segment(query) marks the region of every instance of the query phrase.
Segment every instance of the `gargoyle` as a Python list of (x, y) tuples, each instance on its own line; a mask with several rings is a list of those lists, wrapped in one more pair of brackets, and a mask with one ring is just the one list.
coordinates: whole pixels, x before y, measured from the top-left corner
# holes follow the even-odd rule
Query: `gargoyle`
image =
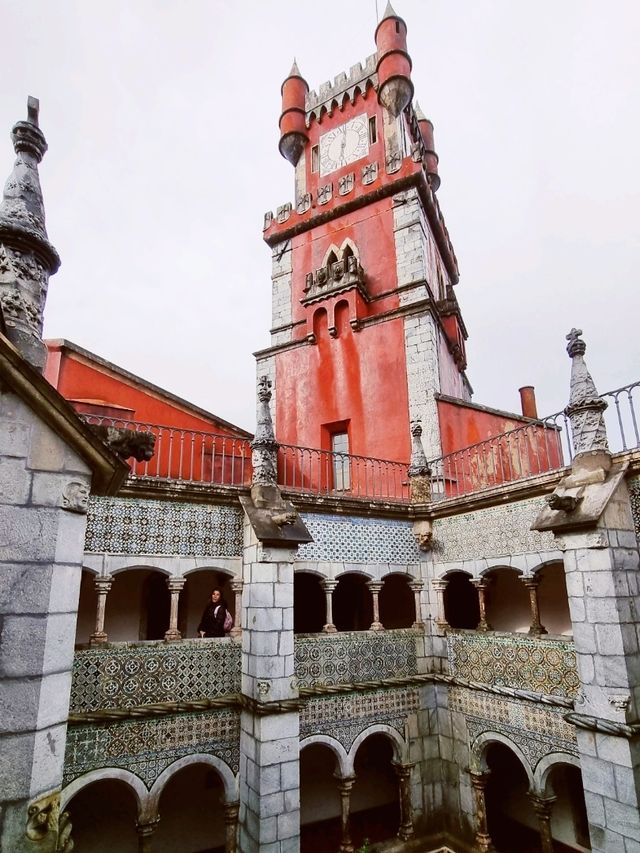
[(119, 427), (90, 425), (94, 432), (123, 460), (133, 457), (137, 462), (149, 461), (154, 455), (156, 436), (149, 432), (140, 432)]
[(561, 495), (554, 493), (547, 497), (547, 503), (551, 510), (560, 510), (569, 513), (573, 512), (582, 498), (574, 495)]
[(295, 511), (288, 511), (272, 515), (272, 520), (278, 527), (282, 527), (286, 525), (291, 525), (295, 523), (298, 517), (298, 513)]

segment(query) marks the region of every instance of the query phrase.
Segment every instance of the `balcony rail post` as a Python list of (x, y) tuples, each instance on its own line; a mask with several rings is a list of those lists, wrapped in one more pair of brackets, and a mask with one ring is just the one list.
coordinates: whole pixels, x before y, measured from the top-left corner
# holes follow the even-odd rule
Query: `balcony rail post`
[(450, 629), (450, 626), (446, 619), (444, 603), (444, 592), (448, 584), (448, 578), (436, 578), (431, 580), (431, 584), (436, 596), (436, 614), (435, 623), (440, 633), (443, 633)]
[(108, 642), (108, 636), (104, 630), (106, 606), (106, 599), (113, 583), (113, 577), (109, 576), (107, 577), (96, 577), (94, 581), (97, 599), (95, 629), (90, 638), (90, 645), (102, 644)]
[(337, 581), (333, 580), (323, 580), (322, 585), (326, 599), (326, 622), (322, 629), (323, 633), (333, 633), (337, 632), (337, 628), (333, 622), (332, 601), (333, 592), (337, 586)]
[(179, 641), (182, 637), (181, 633), (178, 629), (178, 616), (179, 596), (185, 584), (185, 578), (171, 577), (167, 579), (167, 586), (170, 593), (170, 614), (169, 627), (164, 636), (166, 642)]
[(234, 624), (230, 632), (230, 637), (240, 637), (242, 634), (242, 599), (243, 581), (240, 579), (234, 579), (230, 581), (230, 588), (234, 595), (234, 603), (235, 615)]
[(380, 622), (379, 613), (379, 594), (382, 588), (383, 584), (382, 582), (374, 581), (366, 582), (372, 594), (373, 606), (373, 621), (369, 630), (376, 631), (380, 631), (384, 630), (384, 625)]
[(527, 589), (529, 594), (531, 613), (531, 625), (528, 633), (533, 636), (539, 636), (547, 633), (547, 629), (542, 624), (540, 620), (538, 593), (538, 587), (541, 579), (537, 576), (530, 577), (521, 577), (520, 580)]
[(471, 580), (471, 583), (476, 587), (478, 594), (478, 601), (479, 605), (480, 619), (476, 630), (484, 632), (493, 630), (491, 625), (488, 623), (486, 613), (486, 594), (490, 581), (485, 578)]
[(352, 787), (356, 779), (355, 775), (349, 776), (335, 776), (340, 797), (341, 811), (341, 838), (338, 853), (354, 853), (354, 849), (351, 838), (350, 831), (350, 799)]

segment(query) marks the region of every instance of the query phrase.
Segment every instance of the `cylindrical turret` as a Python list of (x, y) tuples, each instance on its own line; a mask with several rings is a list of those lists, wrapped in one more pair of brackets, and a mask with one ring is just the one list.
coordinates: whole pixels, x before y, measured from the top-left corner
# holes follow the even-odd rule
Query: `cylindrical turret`
[(434, 147), (434, 130), (432, 122), (425, 115), (416, 101), (415, 112), (419, 127), (425, 148), (425, 162), (428, 178), (434, 192), (437, 191), (440, 185), (440, 179), (438, 173), (438, 165), (439, 159)]
[(305, 98), (308, 91), (308, 85), (301, 75), (295, 60), (295, 58), (290, 73), (282, 85), (282, 112), (279, 120), (280, 134), (279, 149), (281, 154), (293, 165), (297, 165), (305, 145), (308, 140), (308, 136), (305, 119), (306, 114), (305, 105)]
[(405, 22), (395, 13), (389, 1), (382, 19), (377, 26), (375, 36), (378, 58), (377, 64), (378, 82), (378, 100), (395, 118), (411, 102), (414, 89), (410, 78), (412, 65), (407, 49), (406, 40), (407, 30)]
[(524, 386), (519, 389), (521, 404), (522, 415), (527, 418), (536, 419), (538, 418), (536, 399), (534, 386)]

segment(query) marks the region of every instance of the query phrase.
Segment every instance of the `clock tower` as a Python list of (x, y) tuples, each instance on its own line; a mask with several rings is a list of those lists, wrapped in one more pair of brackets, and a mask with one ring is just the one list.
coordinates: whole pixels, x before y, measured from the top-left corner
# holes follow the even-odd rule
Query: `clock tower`
[(271, 347), (256, 354), (259, 375), (267, 375), (272, 382), (276, 436), (281, 443), (408, 462), (410, 457), (410, 421), (420, 418), (427, 457), (438, 456), (442, 449), (436, 396), (442, 394), (462, 400), (471, 398), (465, 371), (465, 329), (454, 292), (458, 279), (457, 263), (436, 194), (440, 182), (432, 126), (412, 100), (411, 63), (406, 44), (407, 26), (389, 5), (375, 32), (376, 54), (310, 92), (295, 62), (282, 88), (283, 106), (280, 122), (280, 151), (295, 168), (295, 200), (264, 216), (264, 238), (273, 253)]

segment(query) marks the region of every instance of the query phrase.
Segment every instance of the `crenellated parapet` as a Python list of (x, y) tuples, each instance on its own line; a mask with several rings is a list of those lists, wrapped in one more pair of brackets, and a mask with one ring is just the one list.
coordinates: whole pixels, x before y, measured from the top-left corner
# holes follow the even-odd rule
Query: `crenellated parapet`
[(358, 94), (364, 95), (369, 88), (378, 86), (378, 77), (376, 69), (377, 61), (377, 54), (375, 53), (366, 58), (363, 65), (360, 61), (350, 68), (349, 74), (342, 72), (335, 77), (332, 84), (330, 80), (320, 85), (318, 91), (313, 90), (307, 93), (305, 102), (307, 126), (311, 123), (312, 119), (319, 121), (324, 113), (332, 114), (335, 109), (341, 110), (346, 103), (353, 103)]

